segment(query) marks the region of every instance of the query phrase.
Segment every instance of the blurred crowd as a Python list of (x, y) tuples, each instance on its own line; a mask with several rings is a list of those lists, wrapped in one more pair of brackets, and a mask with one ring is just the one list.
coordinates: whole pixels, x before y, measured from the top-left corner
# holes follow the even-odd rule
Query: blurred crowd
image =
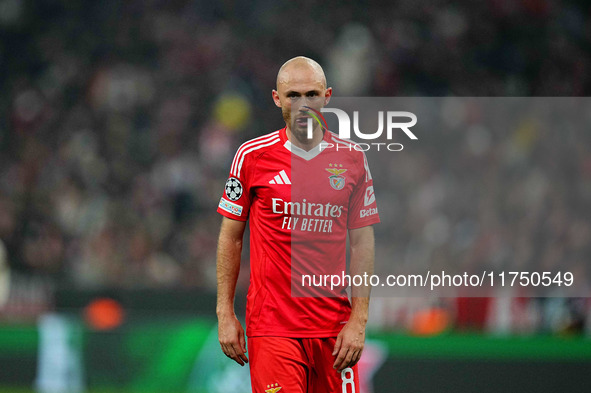
[[(455, 321), (455, 326), (467, 329), (490, 329), (494, 331), (580, 331), (586, 327), (591, 333), (591, 299), (586, 298), (591, 292), (591, 136), (591, 116), (581, 115), (591, 107), (591, 99), (561, 98), (467, 98), (419, 99), (427, 109), (416, 113), (424, 124), (419, 141), (403, 140), (406, 153), (369, 153), (382, 222), (376, 228), (376, 269), (384, 278), (386, 274), (423, 274), (428, 271), (437, 274), (444, 271), (449, 275), (486, 275), (484, 290), (461, 286), (446, 294), (488, 297), (488, 299), (421, 299), (380, 301), (382, 322), (386, 324), (412, 326), (416, 309), (439, 309)], [(515, 280), (499, 281), (500, 272), (508, 277), (511, 272), (524, 272), (536, 287), (523, 288), (509, 283), (523, 281), (522, 274)], [(538, 282), (542, 272), (552, 272), (552, 284), (545, 287)], [(572, 286), (563, 281), (566, 271), (575, 282)], [(495, 279), (493, 289), (487, 286), (494, 271)]]
[[(245, 140), (282, 127), (282, 118), (270, 99), (277, 71), (283, 62), (297, 54), (312, 57), (325, 66), (330, 85), (342, 96), (585, 96), (591, 92), (591, 6), (584, 1), (528, 0), (493, 0), (478, 2), (398, 1), (388, 5), (378, 1), (233, 1), (210, 2), (204, 0), (82, 1), (58, 0), (46, 1), (2, 0), (0, 4), (0, 177), (0, 238), (7, 265), (17, 274), (42, 277), (62, 286), (85, 288), (215, 288), (215, 250), (220, 216), (215, 212), (235, 149)], [(404, 155), (404, 165), (372, 163), (374, 178), (388, 178), (400, 186), (380, 195), (398, 203), (399, 210), (385, 210), (377, 240), (390, 239), (376, 252), (403, 263), (435, 255), (444, 264), (461, 257), (469, 264), (503, 263), (524, 266), (536, 259), (539, 267), (564, 260), (574, 266), (583, 265), (591, 254), (591, 162), (590, 139), (564, 142), (556, 129), (536, 132), (520, 129), (492, 136), (479, 129), (468, 132), (457, 123), (444, 139), (461, 145), (460, 153), (452, 146), (446, 151), (438, 141), (414, 155)], [(245, 263), (240, 285), (246, 287), (248, 276)]]

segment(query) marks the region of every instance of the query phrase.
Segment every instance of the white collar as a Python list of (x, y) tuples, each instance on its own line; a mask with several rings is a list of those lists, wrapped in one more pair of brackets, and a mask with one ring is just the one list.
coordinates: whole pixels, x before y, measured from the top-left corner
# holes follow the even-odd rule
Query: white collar
[(288, 138), (284, 144), (285, 148), (294, 154), (308, 161), (314, 158), (323, 151), (326, 147), (323, 149), (320, 148), (320, 145), (325, 141), (323, 140), (317, 145), (313, 148), (307, 151), (291, 143)]

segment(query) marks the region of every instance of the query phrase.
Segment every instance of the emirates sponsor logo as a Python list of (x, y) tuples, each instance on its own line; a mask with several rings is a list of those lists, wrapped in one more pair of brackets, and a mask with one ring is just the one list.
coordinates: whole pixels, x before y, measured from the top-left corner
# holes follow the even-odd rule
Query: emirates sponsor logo
[(280, 198), (272, 198), (272, 211), (276, 214), (285, 214), (295, 216), (314, 216), (318, 217), (335, 218), (341, 217), (343, 208), (343, 206), (335, 205), (328, 203), (325, 204), (309, 202), (305, 199), (300, 202), (289, 202), (285, 201)]

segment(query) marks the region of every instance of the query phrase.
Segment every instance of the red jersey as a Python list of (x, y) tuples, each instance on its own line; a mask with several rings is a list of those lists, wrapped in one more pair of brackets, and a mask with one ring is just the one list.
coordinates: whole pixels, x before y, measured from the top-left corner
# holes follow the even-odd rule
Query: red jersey
[(344, 274), (346, 264), (346, 242), (347, 230), (367, 226), (379, 222), (372, 181), (365, 154), (351, 142), (339, 138), (332, 132), (326, 130), (322, 143), (308, 152), (290, 143), (285, 128), (244, 143), (238, 150), (234, 158), (224, 192), (217, 211), (228, 218), (244, 221), (250, 219), (251, 273), (247, 301), (246, 336), (319, 337), (337, 336), (349, 317), (351, 308), (344, 285), (330, 290), (330, 282), (320, 288), (310, 285), (302, 286), (302, 275)]

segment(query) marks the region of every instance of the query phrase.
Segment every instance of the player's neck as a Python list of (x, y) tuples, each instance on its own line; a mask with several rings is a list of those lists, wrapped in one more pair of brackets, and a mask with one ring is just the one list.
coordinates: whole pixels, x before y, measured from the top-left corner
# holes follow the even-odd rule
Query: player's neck
[(308, 139), (307, 136), (294, 134), (288, 125), (286, 128), (286, 133), (287, 137), (291, 144), (303, 150), (307, 151), (311, 150), (320, 144), (323, 139), (324, 134), (323, 130), (319, 127), (314, 130), (314, 134), (312, 139)]

